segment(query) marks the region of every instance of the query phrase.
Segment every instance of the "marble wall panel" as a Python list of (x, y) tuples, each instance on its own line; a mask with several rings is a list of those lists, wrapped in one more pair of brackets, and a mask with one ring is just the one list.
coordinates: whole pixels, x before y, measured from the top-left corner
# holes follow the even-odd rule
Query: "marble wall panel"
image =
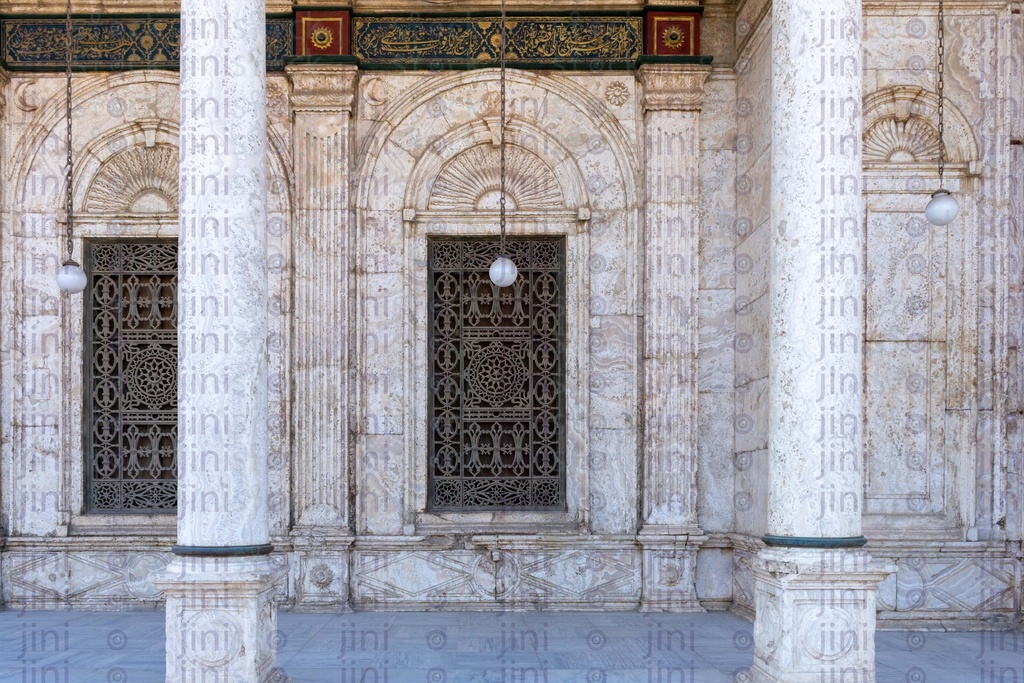
[[(733, 262), (733, 254), (737, 240), (736, 221), (735, 186), (733, 182), (735, 174), (736, 153), (730, 150), (719, 151), (703, 150), (699, 166), (701, 189), (698, 211), (700, 223), (698, 246), (700, 289), (732, 289), (735, 285), (736, 275)], [(702, 113), (702, 122), (706, 115)]]
[(698, 377), (697, 384), (699, 392), (730, 392), (734, 389), (735, 327), (736, 319), (734, 290), (729, 289), (719, 290), (700, 290), (698, 299), (699, 311), (698, 350), (697, 359)]
[(357, 211), (356, 216), (356, 240), (366, 246), (356, 254), (356, 268), (361, 272), (376, 273), (401, 272), (405, 258), (405, 244), (403, 240), (393, 238), (403, 231), (401, 212), (395, 211)]
[[(608, 110), (623, 126), (626, 132), (627, 138), (632, 144), (636, 144), (638, 131), (634, 124), (640, 92), (636, 79), (623, 73), (612, 73), (585, 75), (572, 72), (568, 72), (561, 76), (587, 91), (597, 100), (602, 102), (607, 106)], [(553, 104), (553, 100), (545, 98), (538, 102), (535, 97), (522, 102), (518, 111), (512, 110), (522, 116), (528, 116), (536, 112), (535, 118), (542, 118), (546, 107)]]
[(705, 548), (697, 553), (696, 570), (696, 586), (697, 596), (706, 609), (720, 609), (730, 605), (733, 598), (733, 554), (731, 549)]
[[(734, 529), (742, 533), (763, 534), (767, 497), (768, 325), (769, 229), (768, 225), (771, 161), (771, 29), (762, 6), (746, 3), (737, 19), (736, 34), (740, 49), (736, 62), (735, 141), (736, 171), (732, 183), (736, 204), (736, 216), (733, 226), (736, 244), (732, 265), (735, 287), (734, 385), (736, 389), (733, 415), (734, 449), (731, 463), (735, 479), (731, 501)], [(733, 598), (741, 613), (752, 614), (754, 598), (750, 561), (754, 555), (741, 553), (733, 555), (734, 582)]]
[(638, 257), (633, 239), (623, 242), (621, 238), (627, 223), (625, 212), (621, 211), (600, 211), (590, 220), (600, 226), (590, 232), (590, 254), (587, 264), (590, 290), (588, 300), (589, 311), (592, 316), (625, 316), (633, 314), (632, 308), (636, 292), (636, 265)]
[(896, 611), (946, 612), (959, 613), (965, 617), (978, 616), (984, 612), (1012, 612), (1018, 608), (1020, 599), (1016, 594), (1017, 570), (1012, 559), (996, 557), (978, 558), (941, 558), (919, 554), (898, 561)]
[[(713, 68), (705, 84), (703, 104), (701, 110), (701, 137), (702, 165), (706, 162), (708, 152), (717, 151), (736, 151), (737, 143), (737, 126), (735, 117), (737, 77), (733, 69), (727, 67)], [(719, 63), (716, 56), (715, 65)]]
[(734, 400), (732, 392), (724, 393), (700, 393), (697, 398), (698, 413), (697, 464), (697, 499), (696, 504), (698, 526), (707, 533), (732, 531), (734, 524), (734, 509), (733, 420)]
[[(883, 341), (920, 340), (945, 341), (946, 323), (946, 228), (929, 225), (920, 212), (906, 213), (868, 211), (867, 224), (867, 248), (870, 273), (867, 288), (867, 339)], [(860, 302), (839, 299), (836, 306), (861, 306)]]
[(766, 482), (768, 475), (768, 452), (767, 447), (751, 451), (737, 451), (732, 459), (736, 475), (732, 500), (735, 518), (735, 532), (759, 537), (765, 533), (765, 523), (768, 506), (768, 488)]
[(516, 603), (538, 604), (549, 608), (610, 609), (635, 607), (639, 594), (639, 556), (633, 549), (613, 548), (580, 548), (559, 550), (519, 549), (513, 552), (503, 551), (497, 569), (496, 595), (500, 599), (506, 599)]
[[(736, 384), (741, 386), (752, 380), (767, 378), (768, 374), (769, 356), (768, 341), (770, 296), (765, 294), (752, 301), (739, 293), (735, 303), (735, 327), (736, 333), (733, 345), (735, 362)], [(767, 432), (743, 432), (743, 439), (738, 438), (737, 444), (748, 444), (750, 438), (756, 438), (766, 442)], [(748, 399), (738, 398), (741, 403)]]
[(945, 348), (941, 343), (872, 343), (866, 346), (866, 407), (867, 425), (865, 443), (865, 504), (867, 513), (903, 515), (932, 515), (942, 512), (946, 506), (945, 422), (943, 410)]
[(340, 611), (346, 609), (349, 596), (349, 556), (347, 552), (334, 552), (322, 550), (308, 550), (291, 554), (289, 561), (295, 604), (301, 608)]
[(628, 442), (635, 437), (635, 432), (627, 429), (590, 429), (589, 470), (590, 481), (589, 506), (592, 532), (598, 534), (627, 534), (636, 529), (637, 519), (635, 502), (639, 493), (636, 468), (630, 467), (627, 455), (636, 445)]
[(590, 340), (591, 355), (590, 374), (590, 409), (593, 414), (603, 416), (599, 424), (606, 429), (625, 429), (635, 425), (635, 416), (633, 410), (635, 388), (633, 384), (636, 373), (637, 359), (635, 354), (636, 338), (635, 319), (625, 316), (592, 316)]
[(69, 607), (107, 610), (153, 608), (163, 603), (163, 595), (150, 578), (163, 570), (172, 557), (165, 548), (146, 541), (129, 550), (113, 539), (100, 539), (95, 544), (111, 547), (106, 551), (86, 551), (40, 547), (33, 549), (22, 547), (6, 551), (0, 564), (4, 577), (4, 600), (8, 606), (23, 609), (65, 609)]
[(733, 608), (736, 612), (749, 619), (753, 618), (755, 601), (754, 578), (752, 564), (756, 558), (756, 547), (736, 547), (732, 554), (732, 586)]
[(357, 515), (357, 527), (361, 533), (376, 534), (395, 534), (403, 532), (406, 477), (402, 474), (406, 462), (403, 456), (405, 443), (402, 435), (367, 435), (361, 439), (357, 448), (357, 469), (358, 477), (355, 484), (358, 504)]
[(936, 59), (936, 38), (937, 20), (931, 12), (911, 15), (893, 16), (871, 16), (863, 23), (863, 66), (865, 70), (876, 70), (892, 72), (920, 72), (934, 78)]
[[(367, 434), (402, 434), (405, 416), (407, 395), (404, 346), (397, 343), (388, 345), (379, 343), (385, 334), (394, 339), (403, 339), (406, 334), (404, 296), (405, 285), (403, 273), (367, 274), (363, 280), (363, 295), (361, 316), (364, 321), (364, 330), (359, 349), (364, 352), (361, 377), (362, 399), (365, 403), (364, 423), (359, 429)], [(375, 347), (372, 355), (368, 351), (371, 344)]]
[(355, 550), (352, 557), (352, 600), (357, 606), (381, 608), (402, 606), (440, 609), (463, 603), (494, 601), (495, 579), (494, 563), (486, 550), (442, 551), (416, 552)]
[[(748, 168), (743, 168), (745, 159), (743, 154), (737, 154), (737, 175), (733, 182), (737, 201), (737, 210), (738, 218), (745, 221), (743, 225), (737, 227), (737, 235), (741, 238), (755, 229), (767, 223), (770, 217), (771, 155), (768, 150), (758, 156), (747, 155), (751, 163)], [(750, 227), (745, 227), (748, 220)]]
[(735, 109), (737, 136), (737, 151), (744, 150), (738, 158), (737, 169), (738, 176), (748, 173), (753, 163), (771, 148), (771, 100), (770, 96), (771, 72), (771, 48), (770, 31), (760, 31), (738, 58), (735, 66), (737, 77), (737, 93)]
[(742, 302), (751, 302), (760, 298), (768, 292), (769, 260), (770, 227), (765, 223), (754, 226), (748, 217), (740, 217), (738, 221), (737, 231), (743, 233), (736, 235), (739, 239), (732, 265), (735, 276), (738, 305)]
[(769, 400), (767, 376), (737, 387), (736, 396), (736, 416), (734, 421), (736, 453), (742, 453), (767, 448), (767, 436), (768, 404)]

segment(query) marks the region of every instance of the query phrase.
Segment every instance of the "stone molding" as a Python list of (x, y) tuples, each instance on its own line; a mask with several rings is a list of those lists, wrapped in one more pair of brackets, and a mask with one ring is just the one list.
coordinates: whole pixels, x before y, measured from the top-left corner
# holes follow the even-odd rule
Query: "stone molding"
[(711, 66), (685, 64), (681, 65), (667, 64), (643, 64), (637, 72), (644, 88), (642, 103), (644, 111), (661, 110), (700, 111), (703, 105), (705, 93), (705, 83), (711, 72)]
[(359, 75), (359, 68), (352, 64), (320, 65), (291, 64), (285, 67), (285, 72), (292, 86), (291, 107), (294, 112), (352, 112)]

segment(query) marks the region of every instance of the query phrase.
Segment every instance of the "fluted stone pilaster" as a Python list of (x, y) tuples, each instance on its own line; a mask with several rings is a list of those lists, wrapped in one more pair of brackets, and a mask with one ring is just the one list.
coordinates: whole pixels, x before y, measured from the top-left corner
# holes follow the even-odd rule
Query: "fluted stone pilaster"
[(296, 482), (296, 525), (347, 532), (349, 524), (348, 450), (350, 446), (348, 381), (350, 326), (348, 311), (350, 288), (351, 205), (349, 187), (351, 118), (357, 69), (354, 65), (321, 66), (295, 65), (286, 69), (293, 86), (294, 156), (297, 171), (295, 240), (294, 373), (296, 388), (293, 432)]
[(709, 66), (655, 64), (642, 66), (646, 167), (645, 192), (644, 362), (643, 523), (640, 540), (644, 547), (644, 608), (678, 611), (699, 609), (694, 588), (695, 550), (705, 538), (696, 523), (696, 467), (698, 288), (700, 113)]

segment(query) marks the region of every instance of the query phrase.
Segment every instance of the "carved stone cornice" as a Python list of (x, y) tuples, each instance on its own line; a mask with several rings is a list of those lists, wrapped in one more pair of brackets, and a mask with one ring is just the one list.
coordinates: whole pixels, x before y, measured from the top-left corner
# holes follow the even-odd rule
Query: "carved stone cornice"
[(639, 70), (639, 76), (644, 88), (643, 103), (644, 111), (662, 110), (683, 111), (701, 111), (705, 93), (704, 86), (712, 66), (689, 64), (643, 64)]
[(358, 80), (358, 67), (353, 64), (316, 65), (292, 64), (285, 67), (287, 76), (292, 86), (291, 107), (294, 112), (352, 112), (356, 85)]

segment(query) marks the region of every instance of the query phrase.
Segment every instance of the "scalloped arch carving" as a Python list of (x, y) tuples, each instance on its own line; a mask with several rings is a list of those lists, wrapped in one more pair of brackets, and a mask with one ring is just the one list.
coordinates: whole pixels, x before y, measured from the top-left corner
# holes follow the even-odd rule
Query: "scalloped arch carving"
[[(491, 210), (499, 208), (500, 188), (500, 149), (487, 143), (472, 147), (449, 160), (441, 170), (433, 185), (429, 203), (429, 209), (465, 212), (477, 210)], [(519, 146), (511, 145), (506, 148), (506, 191), (509, 209), (527, 211), (562, 208), (563, 196), (557, 180), (549, 166), (536, 155)]]
[(881, 119), (874, 124), (864, 133), (863, 150), (864, 163), (933, 163), (939, 160), (941, 145), (937, 130), (930, 122), (920, 117), (913, 116), (905, 120), (890, 118)]
[[(919, 86), (897, 85), (866, 95), (863, 101), (863, 159), (866, 164), (875, 166), (888, 163), (934, 164), (938, 159), (940, 147), (936, 126), (938, 118), (938, 98), (936, 94)], [(947, 100), (945, 104), (945, 134), (944, 139), (947, 162), (954, 164), (964, 164), (979, 159), (979, 149), (969, 122), (955, 105)]]
[(104, 162), (88, 190), (85, 206), (85, 211), (100, 213), (168, 213), (177, 211), (178, 201), (178, 148), (168, 145), (155, 145), (151, 147), (134, 147), (118, 153)]

